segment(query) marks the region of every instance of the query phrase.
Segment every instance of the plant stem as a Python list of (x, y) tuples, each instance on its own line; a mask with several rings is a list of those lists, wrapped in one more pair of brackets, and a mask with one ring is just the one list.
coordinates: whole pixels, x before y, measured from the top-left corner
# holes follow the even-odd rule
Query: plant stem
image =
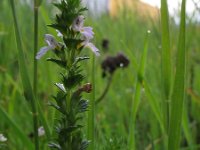
[[(34, 72), (33, 87), (33, 92), (35, 96), (36, 99), (37, 97), (37, 60), (35, 58), (37, 52), (38, 46), (38, 7), (36, 3), (36, 0), (34, 0), (34, 53), (33, 57), (34, 56), (33, 60), (34, 64)], [(36, 132), (36, 129), (34, 129), (35, 131), (35, 149), (39, 150), (39, 144), (38, 133), (38, 129), (37, 130)], [(35, 128), (37, 128), (39, 127), (37, 127), (38, 125), (38, 123), (34, 122), (35, 126), (34, 124)], [(35, 114), (35, 118), (37, 119), (37, 114)]]
[(112, 82), (112, 79), (113, 75), (111, 75), (108, 80), (106, 87), (101, 95), (95, 102), (95, 104), (97, 104), (103, 100), (103, 99), (106, 95)]
[(38, 124), (37, 111), (36, 104), (33, 92), (28, 75), (28, 74), (27, 70), (23, 51), (22, 46), (21, 38), (20, 34), (17, 20), (15, 7), (14, 2), (14, 0), (10, 0), (11, 8), (14, 22), (15, 32), (16, 39), (17, 43), (18, 54), (18, 58), (20, 69), (20, 73), (23, 85), (24, 91), (24, 93), (26, 100), (30, 102), (32, 110), (33, 115), (33, 119), (35, 143), (35, 149), (38, 150), (39, 150), (39, 146), (38, 133)]
[(36, 61), (35, 57), (37, 53), (38, 45), (38, 6), (36, 4), (36, 0), (34, 2), (34, 55), (33, 59), (34, 65), (34, 72), (33, 87), (33, 91), (36, 98), (37, 94), (37, 69), (38, 71), (37, 66), (37, 59)]
[(88, 139), (92, 141), (91, 142), (89, 146), (89, 150), (93, 150), (95, 149), (94, 145), (95, 145), (95, 121), (94, 123), (95, 119), (95, 57), (93, 54), (92, 65), (92, 80), (93, 90), (90, 102), (90, 109), (88, 119)]

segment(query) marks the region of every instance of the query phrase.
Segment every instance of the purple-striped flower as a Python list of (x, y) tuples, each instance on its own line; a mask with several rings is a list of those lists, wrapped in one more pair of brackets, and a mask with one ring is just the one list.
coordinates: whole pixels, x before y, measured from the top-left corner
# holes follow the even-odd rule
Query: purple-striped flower
[(80, 32), (82, 36), (83, 36), (88, 39), (92, 39), (94, 36), (93, 28), (91, 27), (84, 27), (84, 16), (78, 16), (74, 21), (72, 25), (72, 29), (77, 32)]
[(88, 48), (92, 50), (96, 56), (100, 56), (100, 54), (99, 50), (94, 44), (90, 42), (91, 41), (87, 39), (85, 40), (80, 44), (83, 46), (85, 47), (83, 48)]
[(55, 40), (54, 36), (53, 36), (49, 34), (45, 34), (45, 41), (47, 44), (47, 46), (42, 47), (38, 53), (37, 52), (36, 59), (40, 59), (43, 55), (45, 55), (47, 51), (54, 49), (59, 46), (59, 43)]
[(74, 21), (72, 25), (72, 29), (77, 32), (80, 32), (82, 36), (83, 42), (82, 41), (81, 46), (85, 46), (83, 47), (91, 49), (94, 52), (96, 56), (99, 56), (100, 54), (98, 48), (96, 48), (96, 47), (92, 42), (91, 44), (90, 40), (93, 39), (94, 35), (93, 28), (91, 27), (84, 27), (84, 16), (78, 16)]

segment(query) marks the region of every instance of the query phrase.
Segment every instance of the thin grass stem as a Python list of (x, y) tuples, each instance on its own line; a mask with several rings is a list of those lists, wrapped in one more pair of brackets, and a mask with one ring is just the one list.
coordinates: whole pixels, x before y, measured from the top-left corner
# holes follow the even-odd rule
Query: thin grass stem
[(38, 8), (36, 0), (34, 0), (34, 53), (33, 57), (34, 67), (34, 72), (33, 87), (33, 91), (36, 98), (37, 94), (37, 71), (38, 73), (37, 69), (38, 71), (37, 66), (37, 59), (36, 61), (35, 57), (37, 53), (38, 47)]
[(39, 150), (38, 130), (38, 120), (37, 115), (38, 117), (36, 104), (33, 92), (28, 75), (28, 72), (26, 66), (23, 49), (22, 48), (22, 43), (20, 34), (17, 19), (16, 12), (14, 2), (14, 0), (10, 0), (11, 7), (13, 19), (14, 21), (15, 33), (17, 44), (18, 54), (18, 58), (20, 69), (20, 73), (23, 85), (24, 91), (24, 93), (26, 100), (30, 102), (32, 110), (33, 120), (34, 131), (35, 143), (35, 149), (38, 150)]

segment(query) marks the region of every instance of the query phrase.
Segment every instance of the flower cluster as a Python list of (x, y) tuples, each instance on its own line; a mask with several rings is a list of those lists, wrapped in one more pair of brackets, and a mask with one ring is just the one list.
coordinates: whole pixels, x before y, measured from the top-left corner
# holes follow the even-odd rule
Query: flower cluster
[(57, 136), (53, 138), (55, 141), (49, 143), (50, 148), (54, 149), (63, 150), (85, 150), (90, 142), (84, 138), (82, 129), (84, 125), (82, 121), (84, 117), (83, 112), (88, 111), (89, 101), (81, 97), (83, 92), (90, 93), (92, 90), (92, 85), (89, 83), (83, 83), (84, 77), (81, 72), (81, 62), (90, 58), (85, 56), (84, 57), (80, 56), (81, 52), (84, 48), (88, 48), (92, 50), (96, 56), (100, 55), (99, 51), (91, 41), (94, 37), (93, 28), (88, 26), (84, 26), (85, 17), (83, 16), (83, 12), (88, 9), (81, 7), (81, 0), (61, 0), (61, 3), (54, 4), (60, 11), (60, 13), (56, 15), (55, 23), (48, 25), (57, 31), (57, 36), (63, 40), (60, 42), (53, 36), (49, 34), (45, 34), (45, 41), (47, 44), (47, 46), (42, 47), (36, 56), (36, 59), (40, 59), (46, 52), (50, 50), (54, 52), (55, 56), (54, 58), (49, 58), (46, 60), (56, 64), (61, 67), (66, 71), (60, 72), (61, 76), (61, 81), (54, 83), (58, 90), (58, 93), (53, 97), (54, 101), (50, 101), (49, 105), (56, 109), (60, 113), (60, 117), (57, 122), (55, 129), (56, 129)]
[[(82, 35), (81, 38), (82, 42), (80, 44), (77, 48), (81, 48), (82, 47), (91, 49), (95, 54), (97, 56), (101, 55), (100, 54), (99, 51), (91, 41), (93, 39), (94, 35), (93, 28), (91, 27), (84, 27), (84, 16), (80, 15), (74, 20), (71, 26), (71, 29), (75, 32), (77, 32), (81, 34)], [(36, 59), (40, 59), (47, 51), (52, 50), (59, 50), (61, 48), (61, 44), (57, 42), (53, 36), (49, 34), (45, 34), (45, 38), (44, 36), (45, 41), (47, 44), (47, 46), (42, 47), (38, 53), (37, 54)], [(59, 30), (55, 30), (58, 32), (57, 36), (59, 37), (63, 37), (63, 35)]]

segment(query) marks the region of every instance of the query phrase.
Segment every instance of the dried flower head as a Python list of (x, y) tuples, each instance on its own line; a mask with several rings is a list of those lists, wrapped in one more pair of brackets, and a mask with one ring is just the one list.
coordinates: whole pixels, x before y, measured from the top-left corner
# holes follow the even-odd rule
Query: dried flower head
[(119, 53), (115, 56), (109, 56), (103, 61), (101, 65), (103, 72), (103, 77), (105, 77), (107, 72), (110, 74), (113, 74), (117, 68), (123, 68), (128, 66), (130, 62), (128, 58), (122, 53)]
[(109, 40), (107, 39), (103, 39), (102, 42), (102, 47), (104, 50), (108, 50), (109, 48)]
[(117, 66), (119, 67), (123, 67), (124, 68), (128, 66), (130, 62), (128, 58), (122, 53), (120, 53), (122, 52), (118, 53), (116, 57), (115, 56)]
[(90, 83), (86, 83), (88, 84), (83, 85), (81, 88), (82, 91), (87, 93), (91, 93), (92, 89), (92, 84)]

